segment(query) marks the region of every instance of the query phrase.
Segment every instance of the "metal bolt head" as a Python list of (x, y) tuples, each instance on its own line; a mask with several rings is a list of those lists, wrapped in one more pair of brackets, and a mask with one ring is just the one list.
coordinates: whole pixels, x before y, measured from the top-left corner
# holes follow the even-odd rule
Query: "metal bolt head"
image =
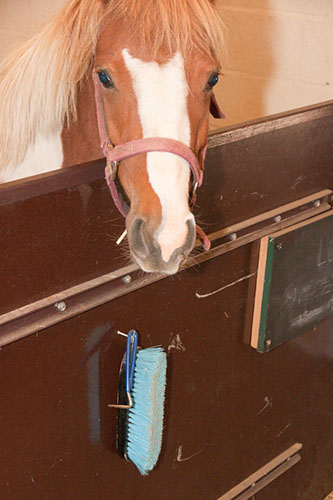
[(315, 200), (313, 204), (314, 206), (314, 207), (318, 208), (321, 204), (320, 200)]
[(67, 306), (65, 302), (62, 301), (55, 304), (56, 310), (57, 308), (60, 312), (64, 312), (66, 310)]
[(127, 284), (131, 283), (132, 279), (133, 278), (129, 275), (127, 275), (122, 278), (123, 283)]
[(265, 343), (268, 348), (271, 344), (271, 340), (269, 338), (268, 341), (267, 339)]
[(232, 233), (229, 235), (229, 239), (232, 241), (236, 240), (237, 239), (237, 235), (236, 233)]
[(278, 215), (274, 217), (274, 221), (275, 223), (279, 223), (281, 221), (281, 217), (282, 216)]

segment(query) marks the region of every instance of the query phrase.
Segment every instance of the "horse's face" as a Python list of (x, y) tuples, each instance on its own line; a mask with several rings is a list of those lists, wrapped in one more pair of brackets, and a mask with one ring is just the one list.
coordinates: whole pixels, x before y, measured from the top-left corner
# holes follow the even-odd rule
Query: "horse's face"
[[(216, 83), (219, 69), (217, 61), (198, 52), (185, 55), (178, 52), (171, 54), (160, 53), (157, 60), (151, 60), (148, 49), (144, 49), (133, 35), (126, 32), (126, 26), (119, 25), (108, 28), (108, 24), (102, 29), (97, 46), (95, 68), (102, 75), (104, 105), (108, 130), (111, 141), (116, 145), (145, 137), (164, 137), (177, 140), (188, 145), (200, 160), (207, 142), (209, 109), (212, 86)], [(145, 272), (159, 271), (169, 274), (175, 273), (194, 246), (196, 235), (195, 220), (189, 208), (189, 193), (191, 185), (190, 169), (186, 161), (172, 153), (154, 152), (121, 161), (119, 168), (119, 179), (130, 201), (130, 210), (126, 222), (129, 243), (132, 257)]]

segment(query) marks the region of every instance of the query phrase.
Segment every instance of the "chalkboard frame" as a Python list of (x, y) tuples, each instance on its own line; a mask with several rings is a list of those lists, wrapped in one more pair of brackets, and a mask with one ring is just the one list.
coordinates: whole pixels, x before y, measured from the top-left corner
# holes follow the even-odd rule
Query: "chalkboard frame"
[(261, 239), (259, 252), (255, 298), (252, 323), (251, 344), (259, 353), (268, 352), (314, 327), (333, 315), (333, 210), (330, 211), (293, 226), (267, 236)]

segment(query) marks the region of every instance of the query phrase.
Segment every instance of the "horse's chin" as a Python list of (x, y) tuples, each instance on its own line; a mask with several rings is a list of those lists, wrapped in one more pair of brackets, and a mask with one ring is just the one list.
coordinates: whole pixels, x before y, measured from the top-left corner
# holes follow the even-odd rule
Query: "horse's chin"
[(149, 259), (142, 260), (131, 251), (133, 261), (146, 273), (159, 273), (167, 275), (173, 275), (177, 273), (179, 269), (181, 262), (176, 262), (168, 263), (163, 261), (160, 263), (150, 262)]

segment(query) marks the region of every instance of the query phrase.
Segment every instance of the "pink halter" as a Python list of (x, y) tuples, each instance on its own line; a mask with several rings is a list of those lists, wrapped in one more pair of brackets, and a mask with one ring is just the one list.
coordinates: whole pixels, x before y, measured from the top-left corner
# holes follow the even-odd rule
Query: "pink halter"
[[(190, 195), (190, 203), (192, 207), (196, 199), (196, 189), (202, 185), (204, 163), (207, 146), (205, 147), (201, 156), (201, 167), (196, 156), (190, 148), (184, 144), (174, 139), (155, 137), (135, 140), (116, 146), (113, 145), (108, 134), (102, 93), (101, 84), (97, 73), (93, 72), (93, 78), (95, 93), (97, 120), (102, 149), (107, 161), (105, 172), (105, 176), (114, 202), (121, 214), (125, 217), (127, 216), (129, 209), (115, 183), (118, 165), (120, 161), (142, 154), (150, 152), (166, 152), (174, 154), (183, 158), (188, 162), (193, 178), (192, 189)], [(225, 117), (219, 108), (214, 95), (212, 93), (210, 108), (211, 114), (216, 118), (223, 118)], [(202, 229), (196, 224), (196, 230), (205, 250), (209, 250), (210, 246), (210, 241)]]

